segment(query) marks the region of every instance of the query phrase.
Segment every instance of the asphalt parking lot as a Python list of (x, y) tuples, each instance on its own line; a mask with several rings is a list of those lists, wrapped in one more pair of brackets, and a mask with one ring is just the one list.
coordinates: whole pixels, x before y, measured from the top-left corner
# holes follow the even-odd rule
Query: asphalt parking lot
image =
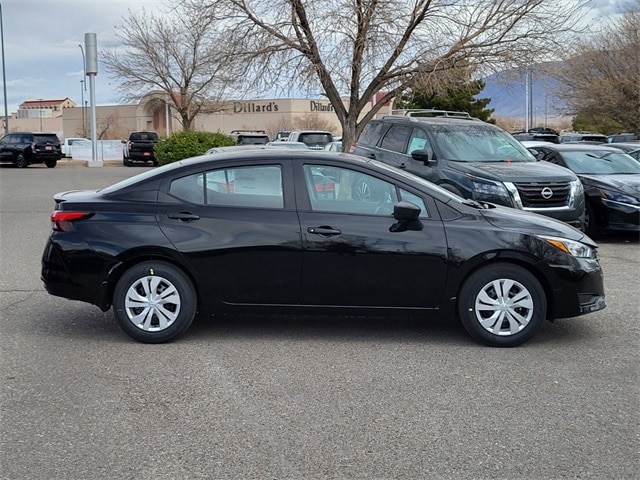
[(638, 368), (640, 337), (640, 245), (637, 235), (616, 235), (601, 239), (599, 253), (604, 270), (608, 308), (589, 315), (545, 324), (534, 339), (516, 349), (492, 349), (475, 344), (460, 325), (446, 320), (426, 323), (411, 319), (323, 317), (241, 317), (197, 320), (184, 337), (167, 345), (145, 345), (134, 342), (119, 329), (111, 312), (47, 295), (39, 278), (40, 258), (48, 233), (54, 192), (102, 187), (149, 168), (112, 165), (92, 168), (64, 159), (56, 167), (0, 168), (0, 352), (2, 365), (0, 479), (110, 479), (634, 479), (640, 470), (640, 386)]

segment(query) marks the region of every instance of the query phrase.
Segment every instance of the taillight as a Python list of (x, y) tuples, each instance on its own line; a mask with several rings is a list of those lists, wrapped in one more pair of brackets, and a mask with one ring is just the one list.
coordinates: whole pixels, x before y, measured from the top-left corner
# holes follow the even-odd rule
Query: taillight
[(94, 215), (91, 213), (85, 212), (63, 211), (59, 211), (57, 210), (52, 212), (51, 217), (52, 229), (55, 231), (63, 231), (67, 232), (73, 230), (72, 222), (89, 218)]

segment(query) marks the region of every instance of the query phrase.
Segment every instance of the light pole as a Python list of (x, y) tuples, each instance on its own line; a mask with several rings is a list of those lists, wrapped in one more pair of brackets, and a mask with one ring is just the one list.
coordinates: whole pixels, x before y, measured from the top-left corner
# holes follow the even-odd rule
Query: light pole
[(4, 39), (3, 34), (3, 23), (2, 10), (2, 6), (0, 3), (0, 40), (2, 52), (2, 65), (3, 79), (4, 101), (4, 118), (5, 122), (4, 125), (5, 133), (9, 132), (9, 120), (7, 102), (6, 76), (5, 63)]
[(78, 44), (78, 47), (81, 49), (83, 61), (83, 74), (84, 74), (82, 82), (83, 90), (81, 90), (82, 102), (81, 109), (82, 107), (82, 124), (83, 138), (87, 136), (86, 132), (87, 132), (85, 120), (86, 116), (85, 113), (84, 96), (84, 92), (86, 92), (86, 76), (87, 78), (86, 69), (86, 63), (84, 50), (82, 44)]
[(40, 128), (40, 132), (42, 132), (42, 103), (43, 99), (37, 99), (39, 100), (39, 104), (38, 108), (39, 112)]

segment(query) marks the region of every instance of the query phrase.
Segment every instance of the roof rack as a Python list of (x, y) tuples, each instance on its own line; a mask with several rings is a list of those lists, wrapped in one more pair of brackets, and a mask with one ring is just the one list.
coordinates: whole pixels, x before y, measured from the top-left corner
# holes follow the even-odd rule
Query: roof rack
[(397, 110), (392, 110), (390, 115), (396, 116), (419, 117), (417, 116), (428, 117), (445, 117), (468, 118), (472, 118), (468, 112), (456, 111), (452, 111), (433, 109), (401, 109)]
[(472, 116), (467, 112), (430, 109), (400, 109), (398, 110), (392, 110), (390, 115), (383, 115), (376, 118), (388, 118), (407, 117), (413, 121), (419, 121), (420, 118), (430, 118), (441, 117), (467, 120), (474, 121), (482, 121)]

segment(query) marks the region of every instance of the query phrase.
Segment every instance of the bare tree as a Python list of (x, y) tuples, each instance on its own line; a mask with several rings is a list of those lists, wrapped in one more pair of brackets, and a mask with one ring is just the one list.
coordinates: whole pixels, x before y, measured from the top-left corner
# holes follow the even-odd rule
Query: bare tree
[(127, 100), (139, 99), (151, 92), (158, 92), (179, 115), (183, 129), (190, 130), (193, 120), (198, 114), (216, 111), (228, 88), (237, 78), (227, 61), (227, 53), (218, 47), (223, 43), (218, 38), (216, 18), (202, 15), (188, 3), (181, 3), (172, 11), (160, 16), (144, 11), (138, 15), (129, 11), (128, 17), (117, 28), (121, 46), (115, 49), (102, 52), (102, 60), (107, 68), (119, 81), (118, 89)]
[[(570, 3), (545, 0), (471, 0), (463, 2), (450, 0), (282, 0), (184, 0), (200, 7), (203, 16), (219, 19), (220, 25), (226, 27), (226, 40), (251, 61), (254, 83), (272, 91), (278, 86), (282, 91), (304, 89), (308, 92), (321, 92), (332, 103), (342, 127), (344, 148), (348, 148), (381, 106), (408, 88), (417, 87), (436, 90), (451, 79), (468, 79), (470, 74), (481, 75), (503, 68), (529, 64), (549, 57), (574, 29), (580, 18)], [(378, 91), (384, 93), (376, 104), (370, 101)], [(342, 94), (349, 99), (343, 105)]]
[(629, 131), (640, 132), (640, 0), (629, 3), (626, 11), (618, 23), (609, 24), (594, 36), (581, 41), (564, 64), (558, 75), (562, 85), (561, 96), (572, 114), (576, 114), (605, 131), (607, 123), (612, 130), (623, 129)]

